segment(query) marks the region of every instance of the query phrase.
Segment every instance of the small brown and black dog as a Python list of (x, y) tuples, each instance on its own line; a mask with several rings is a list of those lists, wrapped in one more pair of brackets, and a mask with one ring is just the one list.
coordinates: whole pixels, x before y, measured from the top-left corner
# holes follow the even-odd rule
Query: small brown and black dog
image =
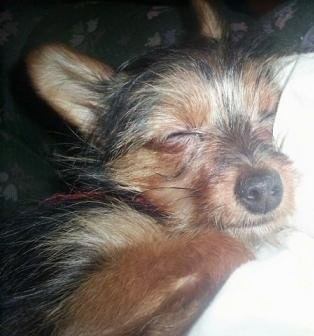
[(1, 335), (9, 336), (69, 336), (184, 335), (235, 268), (253, 257), (248, 247), (282, 227), (293, 206), (294, 175), (290, 162), (273, 143), (272, 128), (280, 92), (275, 82), (272, 61), (264, 57), (255, 57), (252, 49), (233, 45), (225, 34), (215, 12), (205, 1), (195, 0), (193, 4), (199, 19), (202, 38), (193, 46), (154, 51), (129, 62), (115, 72), (109, 66), (61, 45), (48, 45), (33, 51), (27, 60), (30, 77), (38, 94), (84, 135), (87, 144), (78, 160), (81, 164), (76, 173), (83, 186), (80, 192), (53, 198), (43, 203), (35, 210), (24, 213), (17, 220), (2, 225), (1, 242), (3, 255), (1, 262)]

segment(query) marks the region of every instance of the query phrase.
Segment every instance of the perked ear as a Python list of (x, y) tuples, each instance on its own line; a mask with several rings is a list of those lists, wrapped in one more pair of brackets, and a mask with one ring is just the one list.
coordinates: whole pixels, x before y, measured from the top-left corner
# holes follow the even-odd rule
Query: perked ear
[(216, 7), (212, 0), (208, 1), (204, 0), (191, 0), (196, 14), (199, 25), (200, 33), (202, 35), (209, 38), (213, 38), (218, 40), (222, 38), (222, 37), (226, 35), (225, 25), (223, 21), (218, 12), (217, 5)]
[(30, 53), (26, 60), (28, 71), (34, 87), (40, 96), (66, 120), (78, 128), (83, 133), (88, 134), (90, 130), (96, 122), (96, 112), (101, 106), (102, 97), (101, 88), (113, 73), (111, 68), (97, 60), (95, 60), (61, 44), (53, 44), (41, 47)]

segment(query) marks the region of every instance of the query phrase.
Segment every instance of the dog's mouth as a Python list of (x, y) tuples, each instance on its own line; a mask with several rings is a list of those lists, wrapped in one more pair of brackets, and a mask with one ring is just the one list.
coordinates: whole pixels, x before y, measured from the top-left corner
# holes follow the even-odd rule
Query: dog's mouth
[(270, 224), (274, 223), (275, 219), (275, 215), (273, 214), (268, 214), (266, 215), (261, 216), (258, 218), (248, 218), (245, 220), (236, 224), (232, 225), (232, 227), (238, 229), (249, 230), (255, 228), (261, 228), (265, 226), (269, 226)]
[(274, 213), (264, 215), (259, 218), (249, 218), (237, 224), (228, 226), (225, 230), (226, 232), (250, 245), (255, 246), (259, 246), (260, 242), (271, 240), (276, 240), (277, 233), (281, 231), (287, 227), (287, 221), (285, 220), (286, 216), (279, 216)]
[(233, 217), (230, 213), (229, 218), (225, 218), (219, 215), (212, 221), (217, 229), (224, 231), (230, 234), (235, 237), (246, 236), (253, 232), (255, 234), (259, 234), (262, 236), (266, 233), (270, 233), (276, 230), (277, 226), (281, 226), (280, 225), (281, 220), (277, 220), (279, 219), (275, 211), (264, 215), (253, 215), (248, 212), (241, 213), (241, 215), (239, 218), (239, 213)]

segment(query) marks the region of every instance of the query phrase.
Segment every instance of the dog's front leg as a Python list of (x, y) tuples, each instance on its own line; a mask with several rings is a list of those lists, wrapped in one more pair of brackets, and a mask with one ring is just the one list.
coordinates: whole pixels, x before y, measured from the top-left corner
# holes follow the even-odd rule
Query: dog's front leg
[(184, 234), (174, 237), (157, 237), (153, 240), (141, 242), (133, 246), (118, 250), (77, 290), (67, 304), (66, 312), (68, 319), (60, 328), (59, 335), (73, 336), (128, 335), (183, 335), (189, 328), (206, 305), (212, 298), (234, 269), (251, 258), (250, 252), (234, 239), (218, 232), (207, 232), (200, 234)]

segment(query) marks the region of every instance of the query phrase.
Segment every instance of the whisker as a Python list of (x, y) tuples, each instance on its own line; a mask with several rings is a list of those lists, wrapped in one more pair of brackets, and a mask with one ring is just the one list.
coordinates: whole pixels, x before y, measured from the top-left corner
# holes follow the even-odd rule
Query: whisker
[(192, 191), (195, 189), (188, 187), (172, 186), (160, 186), (158, 187), (150, 188), (144, 191), (144, 192), (147, 191), (155, 191), (168, 189), (175, 190), (185, 190)]

